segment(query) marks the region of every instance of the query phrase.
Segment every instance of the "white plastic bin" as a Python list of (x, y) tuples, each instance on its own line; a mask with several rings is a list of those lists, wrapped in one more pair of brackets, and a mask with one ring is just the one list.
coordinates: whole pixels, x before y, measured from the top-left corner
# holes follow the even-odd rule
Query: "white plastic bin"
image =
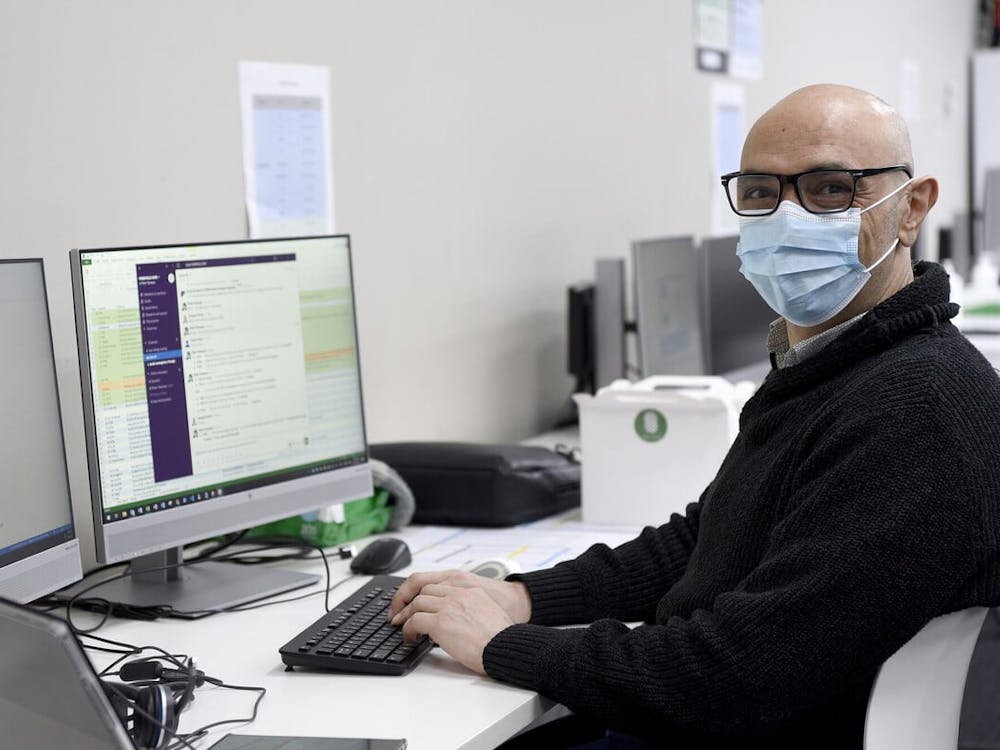
[(738, 430), (738, 414), (754, 387), (752, 383), (733, 384), (723, 378), (711, 376), (654, 376), (633, 384), (621, 379), (598, 391), (597, 395), (574, 394), (579, 412), (582, 458), (582, 513), (584, 521), (609, 524), (658, 525), (666, 522), (672, 512), (682, 513), (688, 504), (696, 500), (714, 477)]

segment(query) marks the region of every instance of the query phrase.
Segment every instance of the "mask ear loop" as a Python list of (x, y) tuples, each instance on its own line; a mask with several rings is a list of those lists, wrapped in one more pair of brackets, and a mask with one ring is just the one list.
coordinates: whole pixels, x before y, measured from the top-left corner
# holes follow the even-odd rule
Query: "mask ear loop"
[(869, 206), (861, 210), (859, 213), (862, 214), (876, 207), (896, 194), (912, 182), (914, 178), (910, 178), (891, 192), (886, 195), (885, 196)]
[[(871, 209), (876, 207), (896, 194), (912, 182), (914, 178), (910, 178), (894, 190), (879, 200), (859, 212), (862, 214)], [(873, 264), (865, 269), (869, 273), (881, 263), (895, 250), (899, 243), (898, 236), (884, 254)]]
[(886, 252), (873, 264), (864, 270), (870, 273), (874, 269), (888, 257), (897, 247), (899, 242), (898, 237), (890, 246)]

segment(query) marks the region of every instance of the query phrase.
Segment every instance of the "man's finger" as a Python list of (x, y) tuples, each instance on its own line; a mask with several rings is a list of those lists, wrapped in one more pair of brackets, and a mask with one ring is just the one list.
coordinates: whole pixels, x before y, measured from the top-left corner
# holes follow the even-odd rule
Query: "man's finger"
[(389, 620), (414, 598), (418, 595), (423, 587), (428, 584), (442, 579), (444, 572), (425, 572), (412, 574), (402, 583), (390, 602), (389, 615)]
[(441, 595), (437, 595), (427, 590), (435, 588), (435, 585), (424, 587), (415, 598), (390, 620), (391, 624), (395, 625), (399, 625), (418, 612), (425, 612), (434, 613), (438, 612), (445, 606), (446, 602), (445, 598)]
[(456, 595), (460, 588), (446, 582), (434, 582), (426, 584), (420, 591), (418, 595), (423, 595), (437, 597), (444, 597)]
[(411, 643), (419, 639), (420, 636), (427, 635), (433, 639), (431, 632), (436, 621), (437, 614), (426, 612), (416, 612), (405, 621), (402, 628), (404, 642)]

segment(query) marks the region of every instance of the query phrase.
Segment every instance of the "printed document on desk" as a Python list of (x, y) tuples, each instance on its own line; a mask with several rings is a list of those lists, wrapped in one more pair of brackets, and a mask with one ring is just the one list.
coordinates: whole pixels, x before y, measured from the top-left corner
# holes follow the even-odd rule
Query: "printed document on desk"
[(405, 538), (412, 551), (412, 570), (431, 570), (466, 567), (489, 559), (507, 559), (516, 562), (522, 571), (543, 569), (574, 558), (596, 543), (603, 543), (613, 548), (636, 537), (641, 529), (634, 526), (615, 526), (588, 524), (581, 521), (580, 509), (576, 508), (538, 521), (505, 528), (475, 528), (440, 526), (425, 526), (409, 530)]

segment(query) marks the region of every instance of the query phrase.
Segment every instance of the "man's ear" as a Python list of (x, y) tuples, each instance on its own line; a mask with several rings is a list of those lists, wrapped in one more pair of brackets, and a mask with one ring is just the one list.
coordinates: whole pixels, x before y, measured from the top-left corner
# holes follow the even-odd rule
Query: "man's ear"
[(900, 244), (906, 247), (912, 247), (916, 241), (918, 231), (926, 215), (935, 204), (938, 196), (938, 184), (936, 178), (926, 176), (914, 179), (910, 186), (908, 207), (903, 211), (898, 236)]

